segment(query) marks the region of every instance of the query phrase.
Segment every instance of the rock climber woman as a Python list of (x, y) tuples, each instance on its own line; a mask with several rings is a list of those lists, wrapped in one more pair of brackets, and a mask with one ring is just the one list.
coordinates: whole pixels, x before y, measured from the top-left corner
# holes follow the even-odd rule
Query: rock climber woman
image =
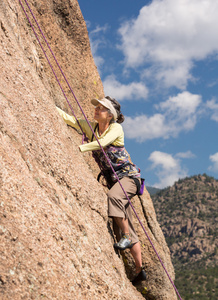
[[(132, 282), (133, 284), (146, 279), (146, 274), (142, 267), (142, 260), (140, 243), (133, 225), (132, 220), (131, 208), (127, 199), (108, 162), (95, 137), (86, 120), (79, 119), (78, 122), (74, 117), (67, 114), (59, 108), (56, 108), (66, 123), (76, 129), (80, 129), (80, 125), (90, 142), (79, 146), (80, 152), (93, 151), (94, 156), (99, 165), (102, 172), (107, 182), (107, 186), (109, 187), (108, 198), (108, 216), (113, 219), (113, 228), (118, 242), (114, 244), (114, 248), (121, 250), (129, 249), (135, 261), (136, 271), (136, 275)], [(116, 173), (123, 188), (130, 199), (137, 194), (138, 189), (140, 189), (141, 181), (139, 169), (129, 161), (129, 156), (124, 146), (124, 134), (121, 124), (124, 120), (124, 117), (120, 110), (120, 105), (118, 101), (108, 96), (104, 98), (102, 99), (92, 99), (91, 103), (95, 106), (94, 121), (90, 123), (100, 143), (108, 157), (112, 166)]]

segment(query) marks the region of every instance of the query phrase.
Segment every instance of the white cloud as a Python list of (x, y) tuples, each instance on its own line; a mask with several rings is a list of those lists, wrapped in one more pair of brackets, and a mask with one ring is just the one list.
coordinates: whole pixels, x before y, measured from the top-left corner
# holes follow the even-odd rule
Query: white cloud
[(103, 65), (105, 61), (106, 60), (102, 59), (104, 58), (98, 55), (96, 50), (94, 49), (98, 47), (99, 46), (95, 43), (98, 43), (98, 41), (94, 41), (96, 42), (91, 42), (91, 46), (94, 60), (99, 72), (101, 72), (101, 68)]
[(195, 158), (196, 157), (190, 150), (185, 152), (180, 152), (175, 155), (176, 158), (184, 158), (188, 159), (191, 158)]
[(213, 164), (213, 165), (208, 168), (210, 170), (216, 172), (218, 172), (218, 152), (212, 155), (209, 156), (211, 157), (209, 157), (211, 161)]
[(135, 139), (140, 142), (151, 139), (160, 138), (167, 139), (171, 137), (177, 137), (180, 132), (193, 130), (196, 124), (197, 120), (198, 112), (198, 108), (201, 102), (201, 96), (192, 94), (188, 92), (183, 92), (174, 97), (170, 97), (167, 101), (155, 106), (155, 108), (161, 110), (152, 116), (141, 115), (134, 118), (129, 117), (125, 117), (125, 121), (123, 125), (125, 132), (127, 138)]
[(206, 105), (212, 112), (212, 114), (211, 119), (217, 122), (218, 122), (218, 102), (215, 101), (215, 99), (211, 99), (213, 100), (207, 101)]
[[(164, 65), (160, 66), (160, 64), (154, 74), (155, 77), (158, 82), (163, 82), (164, 86), (169, 87), (174, 86), (180, 89), (184, 90), (186, 87), (188, 80), (192, 80), (193, 78), (191, 74), (190, 75), (190, 71), (192, 64), (190, 61), (182, 61), (184, 62), (173, 63), (173, 65)], [(144, 77), (142, 73), (143, 79)]]
[(166, 110), (168, 114), (177, 113), (181, 114), (182, 116), (191, 114), (195, 113), (196, 109), (199, 105), (201, 101), (201, 97), (200, 96), (196, 94), (192, 94), (186, 91), (182, 93), (179, 93), (177, 96), (171, 97), (165, 102), (160, 103), (160, 104), (156, 106), (159, 107), (163, 110)]
[(180, 160), (167, 153), (162, 152), (158, 151), (153, 151), (149, 157), (149, 159), (152, 163), (151, 169), (152, 168), (153, 169), (159, 180), (159, 182), (155, 183), (154, 186), (160, 188), (162, 188), (173, 185), (175, 181), (176, 181), (181, 178), (183, 178), (187, 176), (187, 170), (183, 169), (182, 169)]
[(114, 75), (107, 76), (103, 83), (105, 92), (106, 95), (110, 95), (120, 101), (125, 100), (131, 100), (146, 99), (148, 94), (148, 90), (146, 86), (143, 83), (139, 82), (132, 82), (129, 84), (122, 84), (118, 81), (116, 79)]
[[(98, 50), (102, 47), (105, 47), (107, 43), (102, 34), (103, 33), (105, 33), (109, 28), (110, 27), (106, 24), (105, 26), (101, 27), (102, 26), (97, 26), (95, 29), (90, 32), (89, 36), (91, 49), (92, 53), (95, 63), (99, 70), (100, 72), (101, 67), (104, 63), (105, 62), (103, 58), (103, 57), (98, 54)], [(88, 22), (88, 26), (90, 27), (90, 25)], [(100, 33), (100, 38), (99, 36)]]
[(179, 93), (177, 96), (171, 97), (165, 102), (163, 102), (156, 106), (157, 108), (159, 107), (163, 112), (164, 110), (165, 115), (167, 118), (169, 123), (175, 127), (179, 128), (180, 126), (180, 130), (190, 130), (194, 128), (196, 123), (196, 118), (197, 116), (196, 111), (201, 102), (201, 97), (200, 95), (192, 94), (186, 91), (182, 93)]
[(101, 26), (97, 25), (95, 29), (90, 32), (90, 33), (91, 36), (104, 32), (102, 33), (106, 33), (107, 32), (109, 28), (108, 24), (103, 25), (105, 26)]
[(155, 114), (154, 116), (148, 117), (145, 115), (138, 116), (134, 118), (129, 117), (125, 116), (125, 121), (123, 124), (124, 129), (126, 138), (135, 139), (140, 142), (142, 142), (146, 140), (158, 138), (168, 138), (170, 129), (167, 125), (166, 120), (164, 115), (159, 114)]
[(188, 80), (192, 77), (190, 73), (193, 63), (197, 60), (202, 60), (218, 52), (218, 37), (217, 33), (218, 21), (218, 1), (212, 0), (153, 0), (150, 4), (142, 8), (137, 18), (128, 21), (121, 25), (119, 32), (121, 39), (121, 45), (118, 47), (124, 52), (126, 67), (145, 69), (152, 65), (151, 71), (157, 80), (161, 80), (167, 86), (174, 86), (185, 89)]

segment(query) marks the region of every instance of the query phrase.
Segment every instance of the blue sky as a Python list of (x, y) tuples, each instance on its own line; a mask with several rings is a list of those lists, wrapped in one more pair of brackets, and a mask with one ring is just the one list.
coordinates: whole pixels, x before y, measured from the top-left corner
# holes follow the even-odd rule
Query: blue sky
[(162, 188), (170, 186), (180, 178), (205, 173), (216, 178), (218, 177), (218, 38), (217, 30), (218, 26), (218, 0), (155, 0), (151, 1), (133, 0), (113, 0), (109, 1), (97, 0), (78, 0), (83, 15), (87, 25), (93, 56), (104, 86), (105, 94), (114, 97), (120, 102), (125, 119), (123, 126), (125, 134), (125, 145), (134, 163), (140, 168), (147, 185)]

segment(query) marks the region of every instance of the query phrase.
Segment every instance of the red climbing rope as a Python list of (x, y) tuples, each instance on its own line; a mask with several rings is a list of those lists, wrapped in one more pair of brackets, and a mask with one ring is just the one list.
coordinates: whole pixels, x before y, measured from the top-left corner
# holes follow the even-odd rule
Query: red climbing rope
[[(83, 110), (72, 89), (68, 81), (57, 60), (48, 42), (31, 9), (27, 1), (28, 0), (24, 0), (37, 26), (52, 55), (58, 67), (74, 98), (81, 111), (95, 138), (98, 143), (100, 148), (108, 162), (111, 168), (111, 169), (115, 176), (128, 201), (136, 216), (153, 249), (157, 256), (174, 289), (180, 300), (182, 300), (182, 299), (174, 283), (164, 265), (150, 238), (144, 227), (135, 210), (130, 200), (119, 179), (109, 159), (99, 141), (94, 131)], [(57, 81), (66, 100), (74, 116), (77, 121), (80, 128), (83, 134), (83, 136), (85, 135), (81, 127), (70, 103), (57, 76), (51, 63), (43, 47), (31, 21), (21, 1), (22, 0), (18, 0), (33, 31), (45, 56), (52, 71)]]

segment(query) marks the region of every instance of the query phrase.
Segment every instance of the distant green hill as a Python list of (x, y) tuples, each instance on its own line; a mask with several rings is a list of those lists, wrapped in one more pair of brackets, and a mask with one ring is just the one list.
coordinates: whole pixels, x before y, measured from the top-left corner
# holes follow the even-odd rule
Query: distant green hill
[(147, 186), (146, 188), (150, 195), (153, 195), (161, 191), (162, 190), (154, 187)]
[(218, 266), (218, 232), (217, 228), (218, 218), (218, 180), (203, 174), (180, 180), (172, 186), (162, 190), (156, 194), (151, 196), (153, 201), (158, 220), (160, 224), (171, 252), (172, 260), (175, 268), (176, 276), (175, 284), (184, 300), (213, 300), (218, 299)]

